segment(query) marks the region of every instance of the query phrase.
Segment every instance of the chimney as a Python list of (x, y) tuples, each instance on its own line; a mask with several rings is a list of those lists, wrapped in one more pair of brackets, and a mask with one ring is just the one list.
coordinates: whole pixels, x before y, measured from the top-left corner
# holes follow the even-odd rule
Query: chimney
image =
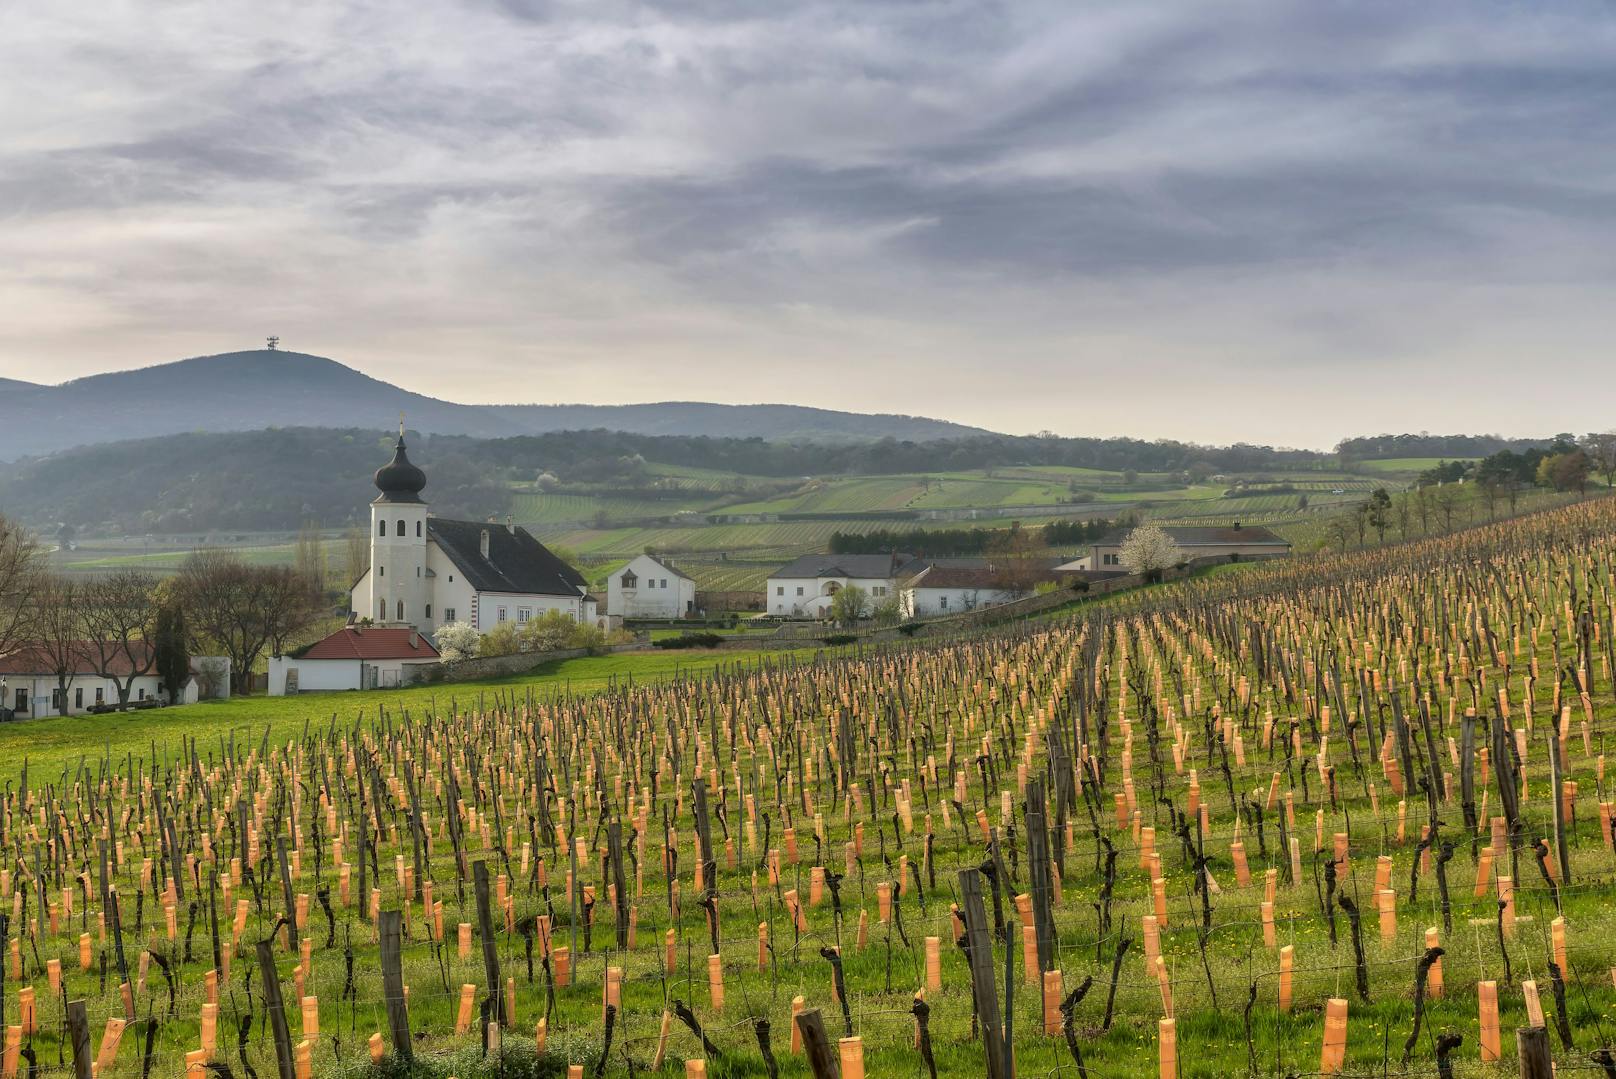
[(506, 527), (508, 532), (514, 535), (515, 529), (512, 515), (506, 515)]
[(487, 529), (481, 531), (480, 536), (480, 553), (482, 558), (486, 561), (489, 557), (490, 534)]
[(412, 627), (408, 640), (410, 649), (414, 650), (418, 649), (420, 640), (418, 632)]

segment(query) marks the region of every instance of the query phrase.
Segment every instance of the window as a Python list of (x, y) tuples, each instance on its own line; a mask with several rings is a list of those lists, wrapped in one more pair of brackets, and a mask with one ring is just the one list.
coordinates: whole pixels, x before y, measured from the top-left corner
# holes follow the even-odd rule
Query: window
[(1120, 565), (1120, 556), (1116, 553), (1107, 553), (1103, 555), (1102, 564), (1107, 565)]
[(405, 617), (405, 608), (404, 601), (398, 600), (396, 605), (397, 615), (397, 620), (402, 622)]
[(61, 687), (57, 687), (52, 690), (52, 706), (53, 710), (59, 713), (65, 711), (65, 692)]
[[(784, 586), (777, 586), (777, 596), (784, 596), (785, 592)], [(799, 592), (800, 595), (800, 589)]]
[(872, 586), (871, 593), (875, 596), (885, 596), (887, 593), (887, 588), (884, 586)]
[(78, 686), (75, 690), (75, 702), (74, 707), (80, 709), (83, 707), (83, 688)]
[(417, 520), (415, 533), (417, 538), (422, 537), (422, 529), (423, 527), (422, 522), (418, 521)]
[(939, 608), (946, 610), (948, 607), (948, 597), (945, 595), (939, 598)]
[(379, 576), (385, 576), (385, 567), (378, 564), (377, 571)]
[(668, 579), (661, 579), (660, 587), (664, 589), (668, 588)]
[(138, 700), (144, 701), (147, 695), (146, 693), (146, 689), (143, 687), (138, 690)]
[(621, 586), (625, 589), (635, 589), (637, 586), (637, 576), (631, 572), (625, 572), (621, 578)]
[(386, 598), (379, 600), (378, 607), (378, 621), (385, 621), (387, 616)]
[(445, 613), (444, 617), (446, 621), (454, 621), (456, 618), (456, 610), (453, 608), (445, 608)]
[(95, 703), (98, 707), (104, 703), (104, 696), (105, 692), (104, 687), (97, 687), (95, 694)]
[(518, 611), (518, 624), (525, 624), (531, 617), (531, 608), (521, 607)]
[(503, 622), (507, 621), (508, 616), (506, 608), (502, 606), (497, 608), (497, 622)]
[(422, 575), (422, 567), (418, 565), (414, 568), (416, 568), (416, 573), (418, 580)]
[(451, 573), (447, 578), (449, 583), (453, 583), (455, 579)]
[(432, 618), (432, 606), (430, 603), (425, 605), (425, 618), (429, 620)]
[(28, 691), (22, 688), (16, 689), (15, 700), (15, 711), (20, 712), (24, 712), (28, 711)]
[(396, 535), (400, 537), (406, 536), (406, 525), (404, 519), (399, 519), (397, 522), (397, 528)]
[(800, 597), (804, 595), (804, 586), (796, 586), (796, 595)]
[(386, 523), (384, 519), (378, 521), (378, 536), (385, 537), (386, 535)]

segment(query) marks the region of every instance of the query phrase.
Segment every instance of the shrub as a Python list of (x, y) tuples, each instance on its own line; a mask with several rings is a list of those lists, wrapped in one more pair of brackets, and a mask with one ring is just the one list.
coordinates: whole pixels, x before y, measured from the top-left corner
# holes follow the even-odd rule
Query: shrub
[(717, 647), (723, 643), (724, 636), (713, 633), (686, 633), (676, 637), (665, 638), (654, 641), (655, 647), (666, 649), (711, 648)]
[(508, 655), (521, 651), (521, 640), (520, 633), (515, 623), (507, 621), (499, 623), (481, 636), (478, 646), (477, 655), (483, 657)]
[(896, 627), (898, 632), (906, 636), (912, 637), (921, 627), (922, 623), (913, 621), (902, 624)]
[(847, 634), (834, 634), (821, 638), (822, 642), (827, 645), (836, 646), (850, 644), (858, 640), (858, 636), (854, 634)]

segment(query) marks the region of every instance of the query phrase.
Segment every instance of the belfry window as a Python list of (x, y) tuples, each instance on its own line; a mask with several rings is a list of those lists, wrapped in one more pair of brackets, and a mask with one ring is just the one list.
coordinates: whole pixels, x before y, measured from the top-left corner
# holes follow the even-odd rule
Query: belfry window
[(386, 537), (386, 524), (385, 519), (378, 520), (378, 536), (382, 537)]

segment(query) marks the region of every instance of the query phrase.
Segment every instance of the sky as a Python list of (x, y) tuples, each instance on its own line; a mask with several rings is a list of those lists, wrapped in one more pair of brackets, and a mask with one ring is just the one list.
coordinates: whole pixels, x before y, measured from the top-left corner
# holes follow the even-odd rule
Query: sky
[(764, 401), (937, 416), (1000, 430), (1327, 447), (1345, 435), (1417, 430), (1539, 434), (1616, 427), (1616, 6), (1606, 3), (1085, 0), (416, 0), (12, 2), (0, 16), (0, 376), (44, 382), (259, 346), (267, 335), (417, 391), (464, 402)]

